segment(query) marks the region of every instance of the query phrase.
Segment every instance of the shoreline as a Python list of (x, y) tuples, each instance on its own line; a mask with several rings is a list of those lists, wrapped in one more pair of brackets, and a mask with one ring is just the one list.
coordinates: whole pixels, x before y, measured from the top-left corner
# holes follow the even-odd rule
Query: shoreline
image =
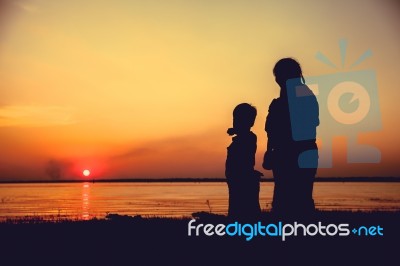
[[(226, 178), (153, 178), (142, 178), (120, 179), (77, 179), (55, 180), (0, 180), (0, 184), (26, 184), (33, 183), (31, 184), (42, 183), (83, 183), (87, 182), (96, 183), (188, 183), (211, 182), (226, 182)], [(383, 183), (396, 183), (400, 182), (400, 177), (317, 177), (314, 182), (360, 182)], [(260, 182), (273, 182), (274, 178), (262, 178)]]

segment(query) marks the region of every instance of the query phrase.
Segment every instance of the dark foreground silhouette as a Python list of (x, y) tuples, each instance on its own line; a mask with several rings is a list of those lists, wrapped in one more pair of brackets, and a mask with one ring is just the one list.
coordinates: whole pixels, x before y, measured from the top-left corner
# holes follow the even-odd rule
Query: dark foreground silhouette
[[(0, 261), (1, 265), (172, 265), (236, 265), (244, 260), (247, 265), (395, 265), (398, 261), (398, 248), (400, 233), (400, 212), (316, 212), (313, 217), (309, 217), (304, 223), (348, 223), (352, 226), (374, 226), (379, 225), (384, 228), (384, 236), (378, 237), (355, 236), (343, 237), (302, 236), (289, 238), (283, 242), (280, 238), (264, 237), (256, 237), (247, 242), (244, 236), (238, 237), (220, 236), (188, 236), (188, 223), (192, 218), (177, 219), (163, 218), (147, 218), (111, 215), (106, 219), (99, 220), (81, 221), (46, 222), (39, 220), (0, 223)], [(198, 213), (196, 223), (226, 224), (232, 222), (228, 217)], [(278, 222), (282, 220), (270, 213), (262, 213), (260, 220), (264, 223)]]
[(275, 66), (273, 71), (276, 81), (280, 88), (280, 94), (279, 98), (273, 100), (270, 104), (265, 126), (268, 137), (267, 150), (264, 157), (263, 167), (268, 170), (272, 170), (275, 184), (274, 189), (272, 206), (274, 212), (290, 215), (301, 216), (307, 216), (315, 210), (313, 198), (313, 184), (317, 169), (318, 163), (318, 149), (316, 143), (316, 128), (319, 124), (319, 116), (318, 103), (312, 91), (305, 85), (300, 64), (292, 58), (285, 58), (278, 61)]
[(233, 127), (228, 129), (228, 134), (234, 136), (230, 145), (227, 149), (227, 155), (225, 173), (227, 180), (229, 192), (229, 201), (228, 216), (232, 218), (241, 219), (255, 219), (260, 215), (261, 211), (259, 202), (260, 180), (262, 173), (254, 170), (255, 160), (255, 155), (257, 147), (257, 136), (250, 130), (254, 124), (257, 113), (256, 108), (247, 103), (241, 103), (233, 110)]

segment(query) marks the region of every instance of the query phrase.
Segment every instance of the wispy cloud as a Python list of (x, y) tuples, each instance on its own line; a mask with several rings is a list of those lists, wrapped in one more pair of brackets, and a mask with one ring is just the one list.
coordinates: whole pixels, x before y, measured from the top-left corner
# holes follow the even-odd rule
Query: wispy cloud
[(154, 177), (211, 177), (222, 176), (224, 171), (223, 168), (224, 164), (226, 147), (224, 141), (220, 140), (227, 136), (225, 134), (213, 131), (204, 132), (178, 136), (161, 138), (134, 145), (129, 145), (113, 156), (109, 157), (107, 164), (108, 170), (107, 174), (111, 177), (117, 176), (124, 177), (145, 177), (149, 178)]
[(38, 7), (31, 2), (33, 1), (19, 1), (14, 4), (23, 10), (29, 13), (34, 13), (38, 12)]
[(48, 106), (26, 105), (11, 105), (7, 106), (0, 106), (0, 127), (19, 126), (37, 127), (44, 126), (57, 126), (68, 125), (73, 124), (77, 122), (74, 117), (75, 108), (71, 107), (59, 106)]
[(150, 141), (137, 146), (129, 147), (123, 152), (111, 157), (110, 159), (115, 160), (134, 158), (157, 154), (168, 153), (172, 153), (182, 151), (199, 150), (198, 146), (202, 144), (197, 144), (200, 138), (200, 137), (196, 135), (190, 136), (180, 136), (161, 139)]
[[(221, 147), (216, 150), (221, 150), (224, 154), (225, 147), (218, 137), (221, 134), (217, 134), (214, 132), (203, 133), (190, 135), (182, 135), (180, 136), (163, 138), (150, 141), (136, 145), (126, 147), (124, 150), (108, 158), (112, 161), (117, 160), (127, 160), (148, 157), (148, 159), (162, 158), (169, 161), (170, 156), (182, 156), (184, 157), (188, 155), (193, 156), (193, 158), (204, 156), (207, 157), (215, 152), (209, 147)], [(186, 161), (187, 158), (180, 158)]]

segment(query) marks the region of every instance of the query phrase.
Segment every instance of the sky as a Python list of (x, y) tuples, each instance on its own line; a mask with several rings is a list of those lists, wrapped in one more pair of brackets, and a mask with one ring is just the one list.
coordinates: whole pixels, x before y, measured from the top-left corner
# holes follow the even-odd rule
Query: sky
[[(102, 1), (0, 0), (0, 180), (62, 179), (83, 179), (82, 170), (91, 170), (91, 178), (136, 178), (223, 177), (227, 147), (232, 140), (225, 132), (232, 124), (232, 110), (238, 103), (247, 102), (257, 107), (258, 115), (253, 130), (259, 138), (255, 167), (270, 178), (272, 172), (263, 170), (261, 164), (267, 141), (264, 124), (270, 102), (279, 95), (279, 88), (273, 77), (272, 68), (281, 57), (293, 57), (300, 61), (305, 78), (355, 71), (371, 70), (375, 72), (380, 124), (357, 134), (358, 142), (371, 145), (380, 151), (381, 159), (379, 163), (349, 163), (347, 159), (348, 137), (337, 133), (333, 138), (333, 164), (331, 168), (319, 169), (317, 176), (400, 176), (399, 108), (400, 56), (400, 4), (396, 1), (221, 1), (122, 1)], [(346, 58), (342, 66), (339, 44), (342, 39), (347, 42)], [(351, 64), (368, 50), (373, 54), (351, 69)], [(338, 67), (332, 67), (316, 58), (319, 51)], [(320, 108), (327, 108), (325, 103), (320, 103)]]

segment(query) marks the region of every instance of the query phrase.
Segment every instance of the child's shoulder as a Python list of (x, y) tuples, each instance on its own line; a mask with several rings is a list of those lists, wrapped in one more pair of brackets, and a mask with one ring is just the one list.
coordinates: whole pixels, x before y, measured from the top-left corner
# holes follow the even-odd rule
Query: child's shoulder
[(248, 140), (253, 142), (254, 140), (256, 143), (257, 139), (257, 135), (251, 131), (250, 130), (249, 135), (248, 133), (246, 137)]

